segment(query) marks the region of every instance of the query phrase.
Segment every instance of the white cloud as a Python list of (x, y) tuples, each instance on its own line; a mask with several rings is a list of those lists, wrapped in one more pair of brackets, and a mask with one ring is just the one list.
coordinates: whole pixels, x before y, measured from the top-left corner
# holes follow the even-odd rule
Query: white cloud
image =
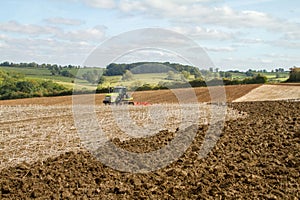
[[(257, 58), (252, 58), (261, 51), (277, 52), (282, 51), (288, 55), (289, 51), (295, 54), (300, 47), (300, 25), (296, 20), (276, 18), (277, 14), (269, 9), (265, 10), (274, 15), (254, 10), (237, 10), (249, 4), (259, 4), (260, 0), (232, 1), (229, 4), (223, 0), (114, 0), (65, 0), (75, 2), (81, 2), (89, 7), (83, 6), (82, 13), (88, 15), (91, 10), (94, 14), (90, 17), (104, 16), (104, 23), (108, 23), (113, 34), (122, 27), (126, 30), (141, 27), (141, 22), (145, 21), (144, 26), (153, 26), (157, 22), (158, 27), (164, 26), (187, 36), (194, 40), (203, 42), (207, 45), (204, 49), (217, 55), (221, 65), (241, 66), (246, 64), (250, 67), (260, 66), (265, 64), (274, 66), (281, 65), (285, 61), (287, 65), (293, 62), (297, 65), (300, 61), (296, 58), (288, 57), (284, 60), (284, 56), (278, 57), (269, 57), (265, 55)], [(23, 24), (16, 21), (0, 22), (0, 51), (3, 58), (14, 54), (21, 61), (30, 59), (45, 60), (41, 62), (51, 60), (58, 62), (63, 61), (73, 63), (77, 60), (82, 59), (93, 47), (106, 38), (106, 27), (92, 25), (87, 27), (89, 23), (79, 20), (81, 16), (74, 11), (74, 19), (70, 19), (61, 17), (49, 18), (38, 24)], [(165, 41), (167, 45), (182, 43), (180, 39), (170, 37)], [(135, 15), (127, 25), (126, 19), (122, 20), (116, 18), (125, 15)], [(111, 9), (107, 12), (96, 15), (91, 7), (100, 8), (99, 13), (103, 9)], [(225, 57), (230, 55), (232, 59), (222, 60), (223, 51)], [(107, 21), (107, 16), (112, 17), (111, 21)], [(250, 58), (240, 58), (246, 54)], [(116, 49), (121, 45), (117, 42)], [(238, 50), (246, 50), (246, 53)], [(230, 54), (225, 52), (235, 52)], [(158, 57), (160, 55), (152, 54)]]
[(212, 8), (201, 6), (194, 6), (186, 10), (186, 12), (181, 12), (177, 13), (178, 18), (184, 22), (201, 23), (220, 25), (224, 27), (233, 28), (258, 28), (265, 29), (273, 31), (274, 30), (281, 30), (281, 31), (289, 29), (300, 29), (299, 25), (286, 22), (282, 20), (273, 18), (273, 17), (264, 13), (255, 11), (236, 11), (226, 6), (222, 7)]
[(221, 31), (216, 29), (204, 28), (198, 26), (192, 27), (185, 27), (181, 26), (183, 27), (175, 27), (171, 29), (177, 32), (188, 36), (196, 39), (203, 40), (228, 40), (236, 38), (234, 33)]
[(288, 57), (284, 57), (284, 55), (278, 54), (273, 54), (273, 56), (259, 55), (250, 57), (227, 57), (214, 59), (214, 64), (215, 62), (216, 66), (221, 66), (223, 71), (223, 69), (227, 69), (225, 70), (234, 69), (244, 70), (253, 69), (264, 69), (271, 70), (275, 68), (281, 67), (287, 69), (292, 66), (296, 66), (300, 64), (300, 59), (294, 56), (293, 57), (289, 56)]
[[(124, 14), (133, 15), (137, 14), (155, 18), (167, 20), (176, 25), (188, 24), (191, 25), (207, 24), (220, 26), (228, 28), (240, 29), (241, 28), (259, 28), (264, 30), (285, 32), (288, 31), (300, 31), (300, 24), (289, 22), (288, 20), (280, 19), (265, 13), (252, 10), (235, 10), (231, 7), (227, 6), (223, 0), (163, 0), (165, 1), (157, 0), (120, 0), (116, 1), (110, 0), (77, 0), (84, 2), (90, 6), (97, 8), (113, 8), (120, 11)], [(253, 1), (246, 1), (245, 4), (256, 4), (260, 1), (251, 2)], [(271, 0), (264, 0), (265, 3)], [(237, 2), (232, 4), (239, 4)]]
[(105, 37), (105, 33), (106, 27), (102, 26), (96, 26), (92, 28), (81, 29), (77, 30), (65, 31), (63, 29), (55, 27), (49, 26), (44, 26), (32, 24), (21, 24), (18, 22), (14, 21), (11, 21), (0, 24), (0, 31), (4, 32), (8, 32), (17, 33), (23, 35), (38, 36), (43, 38), (47, 37), (48, 38), (54, 37), (52, 38), (59, 39), (73, 41), (82, 41), (101, 42)]
[(107, 9), (113, 8), (117, 5), (116, 4), (114, 0), (83, 0), (83, 2), (92, 7), (101, 8), (109, 8)]
[(294, 49), (300, 49), (300, 30), (298, 31), (287, 31), (284, 35), (283, 37), (276, 41), (273, 41), (268, 44), (272, 45), (275, 45), (279, 47), (289, 48)]
[(172, 53), (160, 50), (147, 50), (143, 49), (145, 50), (141, 50), (129, 52), (120, 57), (116, 60), (113, 62), (124, 63), (129, 63), (145, 61), (156, 62), (165, 62), (167, 61), (177, 63), (181, 63), (188, 64), (186, 61), (177, 55)]
[(207, 51), (214, 52), (231, 52), (236, 51), (236, 49), (232, 47), (205, 47), (203, 48)]
[(38, 62), (48, 62), (62, 64), (81, 64), (91, 50), (105, 38), (106, 28), (103, 26), (96, 26), (92, 28), (80, 29), (74, 29), (73, 26), (71, 30), (67, 30), (60, 28), (50, 27), (46, 25), (24, 24), (14, 21), (10, 21), (1, 24), (0, 29), (0, 49), (1, 59), (8, 60), (15, 62), (29, 62), (33, 61)]
[(240, 6), (247, 7), (248, 7), (252, 5), (256, 5), (258, 4), (265, 3), (273, 1), (274, 0), (247, 0), (239, 1), (241, 0), (237, 0), (233, 2), (235, 6), (242, 7)]
[(264, 54), (263, 56), (271, 59), (279, 59), (283, 61), (293, 60), (298, 61), (300, 60), (299, 56), (293, 55), (282, 53), (266, 53), (268, 54)]
[(122, 0), (122, 2), (121, 0), (118, 6), (121, 11), (128, 13), (132, 11), (147, 11), (146, 5), (141, 1)]
[(55, 17), (57, 18), (51, 18), (45, 19), (46, 22), (50, 24), (59, 25), (72, 25), (76, 26), (81, 25), (84, 23), (82, 20), (74, 19), (70, 19), (59, 17)]
[(6, 35), (2, 34), (0, 34), (0, 39), (2, 40), (6, 38)]
[(101, 26), (96, 26), (96, 27), (84, 29), (70, 31), (66, 32), (62, 32), (58, 34), (55, 35), (55, 38), (60, 39), (62, 39), (72, 41), (83, 41), (100, 42), (104, 39), (105, 39), (105, 27)]
[(5, 41), (5, 38), (6, 40), (7, 36), (3, 34), (0, 34), (0, 47), (2, 48), (7, 47), (7, 45)]
[(41, 39), (23, 38), (19, 38), (7, 37), (5, 41), (5, 46), (0, 49), (1, 59), (10, 61), (15, 62), (32, 62), (32, 61), (40, 63), (54, 63), (66, 65), (67, 64), (82, 64), (84, 60), (92, 49), (96, 46), (85, 42), (63, 41), (49, 38)]
[(298, 31), (286, 32), (284, 36), (284, 39), (289, 40), (300, 40), (300, 30)]
[(7, 32), (11, 32), (25, 34), (33, 35), (48, 34), (54, 34), (59, 32), (60, 30), (60, 29), (55, 27), (49, 26), (43, 26), (31, 24), (20, 24), (19, 22), (13, 21), (7, 21), (9, 22), (1, 23), (0, 26), (0, 31)]
[(125, 13), (131, 15), (135, 12), (143, 13), (144, 15), (164, 19), (176, 24), (183, 24), (187, 23), (191, 25), (204, 24), (217, 25), (229, 28), (256, 28), (265, 29), (271, 31), (275, 31), (300, 30), (300, 26), (299, 24), (276, 18), (268, 14), (261, 12), (250, 10), (237, 11), (226, 5), (215, 7), (209, 6), (209, 4), (204, 2), (216, 2), (214, 1), (180, 1), (168, 0), (164, 1), (158, 0), (120, 0), (116, 8)]
[(242, 38), (244, 39), (239, 39), (238, 42), (245, 44), (259, 44), (266, 43), (268, 42), (263, 39), (259, 38)]
[(284, 49), (286, 48), (293, 49), (300, 49), (300, 42), (299, 40), (295, 40), (279, 39), (281, 40), (272, 41), (268, 42), (269, 45), (274, 46), (280, 47)]

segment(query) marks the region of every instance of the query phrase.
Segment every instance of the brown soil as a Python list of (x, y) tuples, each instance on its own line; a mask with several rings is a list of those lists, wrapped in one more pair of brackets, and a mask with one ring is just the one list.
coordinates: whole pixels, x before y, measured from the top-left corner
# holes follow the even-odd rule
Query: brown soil
[[(196, 138), (193, 143), (183, 156), (175, 162), (164, 168), (154, 172), (142, 174), (135, 174), (120, 172), (105, 166), (85, 151), (66, 153), (54, 158), (50, 158), (43, 162), (38, 162), (31, 165), (24, 163), (14, 167), (3, 169), (0, 173), (0, 199), (24, 199), (28, 198), (51, 199), (178, 199), (222, 199), (226, 198), (235, 199), (300, 199), (300, 114), (300, 102), (289, 102), (279, 101), (277, 102), (256, 102), (234, 103), (229, 105), (234, 108), (248, 113), (248, 117), (226, 122), (223, 133), (217, 144), (205, 159), (199, 159), (197, 154), (207, 129), (205, 125), (199, 127)], [(113, 141), (118, 145), (130, 151), (137, 152), (152, 151), (172, 139), (173, 133), (163, 132), (154, 137), (124, 141)]]
[[(52, 97), (30, 98), (26, 99), (6, 100), (1, 100), (0, 105), (72, 105), (72, 96), (63, 96), (61, 97)], [(171, 91), (167, 90), (161, 90), (157, 91), (144, 91), (134, 92), (133, 95), (134, 99), (139, 102), (160, 103), (172, 103), (177, 102), (177, 98)], [(226, 92), (227, 101), (230, 102), (246, 94), (252, 90), (260, 86), (261, 85), (254, 84), (252, 85), (245, 85), (225, 86)], [(201, 87), (195, 88), (195, 92), (199, 102), (206, 102), (210, 101), (209, 91), (208, 88)], [(101, 105), (105, 94), (96, 94), (96, 104)], [(90, 102), (85, 102), (88, 104)]]

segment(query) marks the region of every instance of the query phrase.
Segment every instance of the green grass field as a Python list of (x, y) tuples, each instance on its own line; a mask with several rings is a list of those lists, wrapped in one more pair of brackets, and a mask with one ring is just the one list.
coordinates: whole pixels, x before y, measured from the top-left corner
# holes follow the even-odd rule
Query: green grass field
[(268, 82), (282, 82), (286, 81), (289, 77), (289, 72), (269, 72), (265, 73), (260, 73), (263, 75), (267, 77), (268, 78)]
[[(51, 80), (57, 83), (61, 84), (70, 89), (74, 87), (74, 81), (78, 87), (90, 89), (94, 88), (91, 84), (84, 80), (80, 79), (76, 79), (76, 81), (72, 78), (59, 75), (52, 75), (50, 70), (43, 68), (31, 68), (9, 67), (0, 67), (0, 69), (7, 71), (12, 71), (24, 74), (26, 79), (37, 80)], [(123, 81), (121, 76), (105, 76), (105, 83), (102, 84), (102, 87), (112, 87), (118, 85), (128, 86), (137, 85), (150, 84), (152, 85), (157, 84), (162, 81), (169, 82), (172, 80), (166, 80), (167, 74), (165, 73), (153, 73), (151, 74), (134, 74), (133, 79), (129, 81)], [(86, 72), (95, 70), (95, 68), (81, 68), (80, 70), (76, 69), (70, 69), (70, 72), (74, 75), (78, 75), (86, 73)], [(176, 79), (180, 80), (179, 74), (176, 74), (175, 77)], [(96, 69), (99, 70), (99, 68)]]
[(230, 72), (232, 75), (232, 79), (243, 79), (247, 77), (244, 73), (236, 73)]
[[(282, 82), (287, 80), (289, 76), (289, 72), (267, 72), (263, 73), (259, 72), (254, 72), (254, 74), (260, 74), (267, 77), (269, 83), (270, 82)], [(240, 73), (230, 72), (232, 75), (232, 79), (244, 79), (248, 77), (244, 74), (246, 73)]]
[(7, 71), (12, 71), (16, 72), (21, 73), (27, 76), (51, 76), (51, 72), (48, 69), (44, 68), (29, 68), (13, 67), (5, 67), (1, 66), (0, 69)]

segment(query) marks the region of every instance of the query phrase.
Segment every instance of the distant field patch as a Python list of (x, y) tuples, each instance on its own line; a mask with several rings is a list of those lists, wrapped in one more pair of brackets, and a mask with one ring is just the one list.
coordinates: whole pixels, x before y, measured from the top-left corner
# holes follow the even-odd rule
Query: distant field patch
[(290, 85), (287, 84), (283, 85), (263, 85), (255, 89), (254, 89), (247, 94), (233, 101), (235, 102), (254, 101), (271, 101), (276, 100), (295, 99), (300, 99), (300, 86), (294, 85)]

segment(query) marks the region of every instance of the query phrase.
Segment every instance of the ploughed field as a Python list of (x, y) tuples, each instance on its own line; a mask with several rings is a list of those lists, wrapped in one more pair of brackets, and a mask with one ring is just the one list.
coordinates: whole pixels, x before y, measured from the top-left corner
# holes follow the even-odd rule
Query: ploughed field
[[(223, 130), (216, 144), (204, 159), (198, 156), (211, 123), (210, 118), (212, 105), (216, 111), (220, 105), (201, 103), (196, 106), (191, 104), (185, 104), (184, 109), (190, 118), (193, 118), (195, 109), (199, 109), (200, 113), (197, 123), (197, 133), (192, 143), (180, 158), (163, 168), (145, 173), (131, 173), (118, 171), (105, 165), (95, 158), (83, 144), (77, 132), (71, 106), (68, 100), (63, 103), (52, 103), (48, 97), (48, 103), (33, 101), (20, 106), (1, 106), (0, 114), (1, 118), (0, 159), (0, 199), (24, 199), (29, 198), (52, 199), (205, 199), (239, 198), (254, 199), (300, 199), (300, 193), (300, 111), (300, 101), (265, 101), (228, 103)], [(156, 104), (150, 101), (153, 105), (145, 107), (141, 106), (131, 107), (114, 107), (96, 106), (94, 112), (97, 119), (107, 136), (116, 146), (130, 152), (141, 153), (150, 152), (162, 148), (173, 140), (177, 134), (184, 134), (184, 129), (197, 121), (186, 121), (181, 124), (182, 110), (178, 104)], [(248, 93), (250, 89), (242, 94), (243, 89), (231, 87), (226, 89), (227, 95), (232, 101)], [(117, 120), (124, 113), (124, 109), (128, 109), (129, 120)], [(142, 129), (131, 129), (132, 124), (146, 128)], [(21, 100), (14, 100), (7, 103), (11, 105)], [(97, 138), (90, 138), (87, 142), (95, 142)], [(234, 95), (228, 91), (235, 91), (240, 93)], [(78, 105), (84, 108), (89, 105)], [(139, 135), (145, 136), (139, 139)], [(83, 129), (86, 124), (82, 123)]]
[[(33, 105), (31, 104), (38, 105), (72, 105), (72, 96), (62, 96), (60, 97), (45, 97), (25, 99), (8, 100), (4, 100), (0, 101), (0, 105)], [(167, 90), (158, 90), (156, 91), (137, 91), (132, 93), (134, 100), (139, 102), (160, 103), (171, 103), (178, 102), (177, 98), (171, 91)], [(227, 100), (230, 102), (238, 98), (243, 96), (252, 90), (262, 85), (258, 84), (251, 85), (241, 85), (227, 86), (225, 87)], [(210, 101), (209, 89), (204, 87), (195, 88), (195, 93), (197, 97), (199, 102), (206, 102)], [(95, 94), (95, 102), (98, 105), (102, 105), (102, 101), (104, 97), (104, 94)], [(84, 102), (87, 104), (94, 103), (94, 102)]]

